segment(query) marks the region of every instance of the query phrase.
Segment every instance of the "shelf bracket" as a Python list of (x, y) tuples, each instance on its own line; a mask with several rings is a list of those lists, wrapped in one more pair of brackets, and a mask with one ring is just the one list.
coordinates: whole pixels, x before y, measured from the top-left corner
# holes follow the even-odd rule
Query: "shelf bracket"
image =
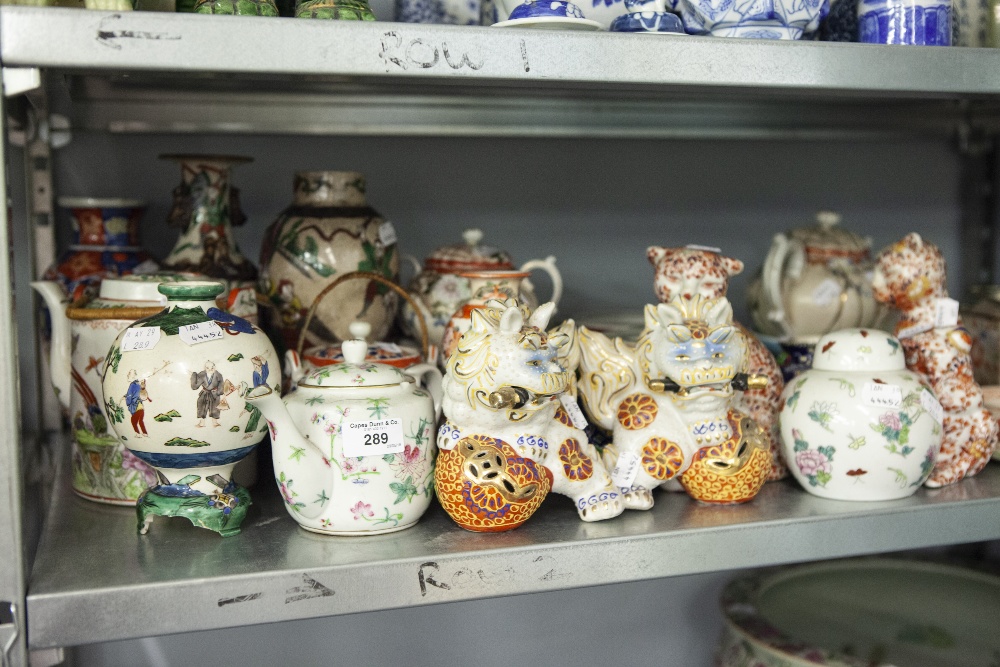
[(6, 97), (13, 97), (19, 95), (36, 91), (41, 88), (42, 82), (41, 72), (39, 68), (29, 67), (2, 67), (2, 80), (3, 92)]

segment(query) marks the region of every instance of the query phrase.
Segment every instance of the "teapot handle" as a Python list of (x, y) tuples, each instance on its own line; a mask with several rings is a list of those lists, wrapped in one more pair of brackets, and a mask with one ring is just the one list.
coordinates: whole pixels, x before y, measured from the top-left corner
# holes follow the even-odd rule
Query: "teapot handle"
[(553, 286), (553, 292), (552, 297), (548, 300), (558, 305), (560, 299), (563, 291), (563, 283), (560, 272), (556, 266), (556, 259), (553, 255), (546, 258), (531, 260), (522, 265), (519, 270), (523, 272), (529, 272), (537, 269), (541, 269), (549, 275)]
[(421, 335), (421, 352), (423, 357), (427, 359), (429, 342), (427, 325), (423, 313), (411, 295), (401, 286), (379, 274), (362, 271), (353, 271), (341, 275), (322, 290), (313, 301), (304, 320), (297, 343), (296, 351), (300, 358), (304, 348), (306, 334), (317, 309), (323, 299), (343, 282), (355, 279), (362, 279), (377, 282), (386, 286), (401, 295), (409, 304), (417, 314), (417, 322), (419, 326)]
[(784, 303), (781, 292), (783, 275), (788, 257), (796, 244), (784, 234), (780, 233), (774, 236), (771, 248), (765, 260), (762, 272), (761, 285), (769, 310), (766, 314), (767, 319), (775, 323), (779, 328), (783, 336), (787, 336), (792, 333), (784, 312)]
[(435, 422), (440, 418), (442, 409), (443, 387), (443, 377), (441, 371), (435, 366), (430, 363), (419, 363), (402, 370), (406, 373), (414, 377), (427, 388), (432, 398), (435, 414)]

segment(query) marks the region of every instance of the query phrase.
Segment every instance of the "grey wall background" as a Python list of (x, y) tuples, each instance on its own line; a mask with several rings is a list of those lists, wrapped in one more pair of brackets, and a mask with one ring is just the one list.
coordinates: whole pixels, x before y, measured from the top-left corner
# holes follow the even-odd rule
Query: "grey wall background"
[[(353, 169), (367, 173), (370, 203), (395, 223), (403, 251), (422, 257), (439, 244), (458, 241), (463, 228), (479, 226), (490, 242), (510, 250), (518, 261), (555, 254), (568, 288), (559, 314), (583, 318), (590, 313), (635, 312), (652, 299), (652, 272), (643, 255), (647, 245), (698, 243), (715, 246), (747, 263), (747, 272), (735, 280), (730, 295), (740, 319), (748, 320), (742, 297), (748, 280), (765, 256), (773, 233), (811, 222), (817, 209), (841, 211), (846, 227), (872, 236), (878, 248), (914, 229), (943, 248), (956, 285), (960, 268), (958, 241), (958, 160), (949, 143), (940, 141), (862, 143), (690, 141), (193, 136), (114, 136), (80, 133), (57, 155), (57, 194), (140, 197), (150, 202), (142, 233), (144, 243), (162, 258), (177, 237), (163, 222), (180, 172), (174, 164), (156, 159), (161, 152), (241, 153), (257, 159), (234, 172), (250, 222), (237, 233), (245, 254), (256, 261), (261, 231), (291, 199), (292, 173), (298, 169)], [(210, 632), (81, 647), (73, 654), (78, 665), (178, 665), (207, 662), (214, 665), (517, 665), (708, 665), (721, 628), (716, 598), (732, 572), (680, 578)], [(22, 334), (22, 355), (30, 353), (30, 329)], [(69, 220), (61, 212), (58, 219), (65, 239)]]

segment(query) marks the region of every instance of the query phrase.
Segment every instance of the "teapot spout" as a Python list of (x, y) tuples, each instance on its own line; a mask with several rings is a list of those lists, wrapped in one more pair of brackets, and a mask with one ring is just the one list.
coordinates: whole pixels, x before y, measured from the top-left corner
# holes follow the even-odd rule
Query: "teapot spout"
[(51, 318), (52, 336), (49, 363), (51, 382), (63, 408), (69, 409), (71, 380), (71, 325), (66, 313), (68, 299), (60, 284), (54, 281), (35, 281), (30, 283), (31, 287), (36, 290), (46, 303)]
[[(278, 393), (264, 384), (247, 393), (246, 400), (258, 407), (268, 424), (272, 445), (272, 454), (276, 476), (280, 474), (278, 482), (289, 512), (311, 519), (320, 515), (326, 509), (322, 504), (296, 502), (295, 497), (312, 498), (320, 495), (322, 491), (329, 491), (332, 481), (332, 465), (321, 449), (308, 439), (302, 436)], [(290, 489), (294, 482), (294, 494)]]

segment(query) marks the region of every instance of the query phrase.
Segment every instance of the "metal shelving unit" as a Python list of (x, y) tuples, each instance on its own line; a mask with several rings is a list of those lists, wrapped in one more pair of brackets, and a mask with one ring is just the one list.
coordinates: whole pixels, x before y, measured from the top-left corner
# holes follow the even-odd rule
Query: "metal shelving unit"
[[(979, 163), (1000, 120), (1000, 50), (880, 47), (850, 44), (761, 42), (683, 37), (656, 39), (626, 35), (555, 33), (379, 23), (351, 23), (6, 7), (0, 9), (0, 54), (6, 90), (38, 69), (43, 86), (11, 102), (25, 113), (62, 113), (74, 128), (112, 132), (691, 137), (788, 138), (894, 136), (956, 137)], [(415, 528), (396, 534), (365, 538), (333, 538), (306, 533), (287, 517), (273, 485), (261, 483), (243, 536), (224, 540), (176, 521), (156, 521), (147, 537), (136, 539), (134, 512), (81, 501), (59, 482), (49, 507), (27, 506), (21, 488), (34, 435), (15, 432), (18, 391), (13, 327), (2, 326), (0, 338), (0, 399), (8, 432), (0, 449), (0, 551), (16, 567), (0, 569), (0, 600), (10, 599), (28, 613), (13, 655), (15, 664), (25, 664), (25, 647), (41, 648), (629, 581), (1000, 538), (1000, 466), (962, 484), (895, 502), (854, 504), (817, 499), (789, 483), (769, 484), (753, 503), (733, 508), (702, 507), (683, 497), (662, 497), (652, 512), (631, 512), (613, 521), (582, 524), (568, 501), (553, 498), (525, 527), (503, 535), (476, 535), (459, 530), (436, 506)], [(982, 205), (964, 228), (968, 240), (991, 228), (993, 209)], [(22, 522), (40, 523), (46, 514), (42, 538), (33, 556)], [(11, 292), (8, 266), (0, 264), (3, 300)], [(163, 615), (159, 607), (182, 603), (187, 613)]]

